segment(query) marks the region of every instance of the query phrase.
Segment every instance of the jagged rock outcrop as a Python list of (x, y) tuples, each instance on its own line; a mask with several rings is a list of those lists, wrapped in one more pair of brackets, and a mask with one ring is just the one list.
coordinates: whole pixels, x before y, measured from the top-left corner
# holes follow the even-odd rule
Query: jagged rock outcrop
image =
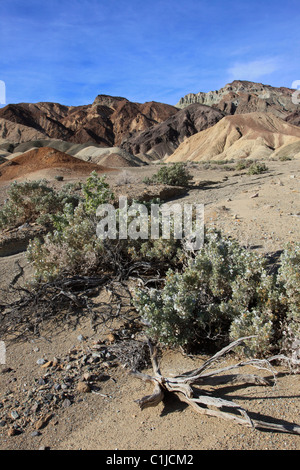
[(283, 87), (279, 88), (253, 82), (241, 80), (236, 80), (215, 91), (194, 93), (186, 94), (175, 106), (181, 109), (193, 103), (199, 103), (214, 107), (228, 114), (242, 114), (252, 112), (264, 112), (271, 113), (278, 117), (284, 119), (299, 109), (299, 105), (293, 104), (292, 95), (295, 90)]
[(208, 129), (198, 133), (185, 140), (167, 160), (168, 162), (188, 161), (240, 159), (244, 158), (261, 159), (270, 157), (273, 153), (281, 148), (289, 149), (293, 152), (293, 147), (287, 147), (293, 143), (300, 142), (300, 128), (290, 124), (275, 116), (269, 113), (255, 113), (240, 115), (226, 116), (215, 125)]
[(160, 124), (158, 124), (145, 131), (136, 134), (126, 139), (121, 146), (129, 152), (135, 155), (146, 154), (154, 159), (161, 159), (172, 154), (176, 149), (186, 138), (212, 126), (225, 116), (225, 113), (208, 106), (198, 104), (194, 104), (183, 109)]
[(285, 120), (289, 123), (298, 126), (300, 126), (300, 110), (299, 110), (287, 116)]
[[(72, 107), (53, 103), (42, 102), (34, 104), (30, 103), (10, 104), (0, 109), (0, 118), (17, 125), (26, 126), (26, 129), (21, 128), (12, 136), (11, 141), (17, 143), (44, 138), (58, 139), (79, 144), (84, 143), (94, 143), (107, 147), (119, 145), (124, 138), (137, 132), (145, 130), (177, 113), (178, 109), (170, 105), (155, 102), (143, 103), (134, 103), (122, 97), (113, 97), (105, 95), (98, 95), (92, 104)], [(35, 132), (28, 138), (28, 128)]]

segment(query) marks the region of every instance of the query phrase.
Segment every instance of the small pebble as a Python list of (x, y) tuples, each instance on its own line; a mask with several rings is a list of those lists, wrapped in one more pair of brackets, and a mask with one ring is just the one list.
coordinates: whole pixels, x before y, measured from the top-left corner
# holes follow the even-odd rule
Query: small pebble
[(20, 417), (17, 411), (16, 410), (12, 410), (11, 412), (11, 416), (14, 420), (19, 418)]
[(41, 358), (36, 361), (36, 362), (38, 365), (42, 365), (46, 363), (45, 359)]
[(63, 407), (66, 408), (70, 406), (71, 406), (71, 401), (69, 399), (65, 399), (62, 404)]

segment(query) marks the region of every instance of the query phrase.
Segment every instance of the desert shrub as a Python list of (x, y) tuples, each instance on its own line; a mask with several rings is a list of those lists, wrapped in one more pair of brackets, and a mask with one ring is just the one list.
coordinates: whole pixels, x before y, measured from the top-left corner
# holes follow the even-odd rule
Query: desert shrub
[(209, 346), (219, 347), (231, 340), (250, 335), (256, 336), (247, 343), (244, 352), (253, 356), (261, 356), (279, 351), (280, 347), (285, 348), (300, 336), (299, 326), (300, 298), (300, 244), (289, 245), (281, 256), (278, 274), (272, 274), (267, 270), (265, 258), (240, 246), (237, 242), (213, 229), (206, 229), (204, 245), (195, 253), (185, 251), (181, 240), (175, 239), (172, 230), (170, 239), (145, 239), (99, 239), (96, 231), (97, 221), (96, 210), (99, 204), (111, 202), (114, 198), (104, 178), (93, 173), (81, 187), (82, 195), (76, 207), (66, 199), (62, 210), (50, 215), (54, 230), (46, 235), (43, 241), (36, 239), (29, 244), (28, 256), (35, 270), (35, 277), (38, 282), (46, 282), (72, 275), (93, 275), (114, 270), (118, 266), (122, 272), (133, 273), (135, 269), (148, 269), (160, 278), (160, 288), (141, 288), (136, 290), (133, 301), (134, 307), (147, 325), (147, 335), (162, 343), (173, 346), (182, 346), (188, 349)]
[(103, 253), (103, 246), (100, 240), (96, 236), (94, 221), (86, 213), (82, 201), (74, 211), (70, 210), (70, 207), (66, 207), (63, 216), (63, 220), (56, 221), (57, 229), (53, 233), (49, 232), (45, 237), (43, 241), (37, 238), (30, 242), (27, 251), (28, 260), (31, 262), (34, 269), (35, 279), (40, 282), (47, 282), (68, 275), (76, 275), (74, 274), (86, 275), (94, 272)]
[(264, 172), (268, 171), (268, 167), (264, 164), (266, 163), (255, 162), (251, 164), (248, 170), (247, 174), (252, 175), (260, 174)]
[(300, 339), (300, 242), (293, 244), (291, 243), (287, 245), (281, 256), (280, 261), (281, 262), (278, 275), (278, 279), (281, 305), (286, 311), (286, 315), (283, 321), (283, 335), (287, 341), (292, 341), (293, 337)]
[(95, 213), (99, 205), (111, 202), (114, 200), (114, 196), (110, 189), (109, 185), (106, 181), (106, 176), (104, 175), (100, 177), (98, 175), (94, 170), (82, 186), (82, 190), (84, 201), (84, 208), (86, 212), (91, 214)]
[(123, 170), (121, 174), (119, 174), (115, 182), (116, 186), (131, 184), (135, 182), (136, 182), (136, 178), (131, 174), (125, 170)]
[[(35, 269), (35, 277), (43, 283), (65, 275), (84, 274), (94, 274), (100, 267), (110, 268), (108, 259), (104, 252), (110, 252), (115, 259), (124, 264), (137, 261), (144, 261), (155, 264), (154, 269), (160, 268), (164, 271), (170, 266), (174, 266), (182, 261), (181, 241), (174, 238), (172, 229), (168, 241), (161, 238), (157, 240), (151, 238), (150, 215), (148, 222), (148, 238), (144, 238), (120, 240), (118, 234), (119, 228), (117, 224), (116, 239), (106, 239), (104, 244), (98, 237), (96, 229), (99, 218), (95, 215), (98, 205), (112, 202), (113, 196), (109, 189), (104, 177), (101, 178), (94, 174), (81, 186), (83, 196), (76, 208), (70, 203), (66, 202), (61, 212), (46, 215), (51, 222), (51, 230), (42, 241), (38, 239), (33, 240), (28, 246), (28, 257)], [(143, 204), (149, 207), (152, 202), (159, 203), (160, 201), (154, 200)], [(128, 217), (128, 227), (132, 221), (132, 217)]]
[[(150, 205), (155, 204), (161, 208), (161, 203), (160, 199), (153, 199), (146, 202), (142, 202), (143, 206), (147, 208), (148, 214), (148, 224), (147, 237), (134, 240), (130, 239), (126, 240), (126, 247), (123, 248), (133, 261), (143, 261), (152, 262), (157, 267), (163, 267), (165, 271), (171, 266), (181, 265), (183, 259), (186, 253), (183, 253), (181, 239), (176, 239), (174, 235), (174, 220), (171, 212), (170, 217), (170, 234), (169, 238), (162, 238), (162, 214), (160, 211), (156, 220), (160, 236), (156, 239), (152, 237), (151, 232), (152, 214)], [(128, 225), (130, 225), (132, 219), (128, 217)], [(132, 201), (138, 204), (141, 203), (138, 201)]]
[(57, 213), (61, 212), (66, 204), (71, 204), (74, 208), (78, 203), (79, 197), (72, 191), (72, 186), (67, 185), (58, 192), (51, 188), (46, 180), (38, 180), (40, 181), (22, 182), (23, 183), (13, 182), (8, 191), (8, 197), (0, 212), (0, 228), (15, 227), (26, 222), (32, 222), (36, 221), (46, 226), (51, 220), (51, 215)]
[[(51, 220), (54, 230), (46, 235), (43, 241), (36, 239), (31, 242), (28, 247), (28, 258), (35, 270), (35, 279), (42, 282), (47, 282), (66, 275), (86, 274), (94, 274), (104, 269), (114, 270), (117, 264), (127, 266), (132, 262), (144, 261), (153, 265), (153, 270), (158, 269), (164, 271), (170, 266), (174, 266), (181, 262), (182, 253), (180, 240), (174, 238), (172, 228), (170, 239), (164, 240), (160, 238), (156, 240), (151, 238), (150, 233), (151, 227), (149, 215), (148, 224), (148, 238), (127, 239), (123, 240), (118, 237), (119, 226), (116, 227), (116, 238), (102, 240), (98, 237), (96, 228), (99, 221), (96, 212), (99, 205), (112, 202), (114, 198), (104, 177), (100, 177), (93, 173), (82, 186), (82, 198), (75, 209), (69, 202), (65, 204), (62, 212), (51, 215)], [(143, 204), (150, 207), (151, 202), (159, 203), (156, 201), (151, 201)], [(127, 224), (130, 225), (133, 217), (128, 217)]]
[(254, 163), (253, 160), (247, 159), (248, 160), (243, 159), (243, 160), (238, 161), (236, 165), (235, 166), (235, 170), (238, 171), (248, 168)]
[(263, 258), (239, 246), (237, 242), (222, 236), (218, 231), (210, 230), (206, 232), (204, 246), (194, 258), (190, 260), (183, 272), (168, 271), (163, 289), (137, 289), (134, 300), (134, 304), (148, 326), (148, 334), (163, 343), (168, 345), (189, 347), (199, 344), (206, 345), (215, 343), (220, 345), (228, 340), (229, 336), (233, 339), (250, 334), (256, 334), (256, 340), (247, 346), (251, 354), (261, 355), (272, 347), (273, 331), (273, 320), (277, 310), (278, 304), (273, 277), (269, 276), (266, 271)]
[(214, 160), (211, 162), (217, 165), (221, 166), (225, 165), (225, 166), (229, 164), (234, 163), (234, 160), (233, 159), (230, 159), (226, 160)]
[(62, 211), (51, 215), (50, 218), (55, 230), (47, 234), (43, 241), (37, 238), (30, 242), (28, 248), (27, 253), (29, 261), (32, 262), (35, 272), (35, 277), (37, 281), (47, 282), (67, 274), (87, 274), (95, 272), (99, 263), (104, 251), (103, 242), (96, 236), (96, 210), (99, 205), (111, 202), (114, 197), (110, 190), (108, 185), (105, 180), (105, 176), (100, 177), (94, 171), (82, 186), (82, 197), (75, 208), (71, 203), (65, 202)]
[(177, 163), (174, 163), (170, 165), (163, 166), (159, 169), (157, 173), (150, 178), (145, 178), (144, 181), (147, 184), (165, 184), (173, 186), (188, 186), (193, 178), (189, 172), (185, 164), (181, 162)]

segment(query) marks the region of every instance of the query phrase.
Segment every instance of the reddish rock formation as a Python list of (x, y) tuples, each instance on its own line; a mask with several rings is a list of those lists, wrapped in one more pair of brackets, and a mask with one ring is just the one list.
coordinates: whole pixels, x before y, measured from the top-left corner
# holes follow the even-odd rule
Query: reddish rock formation
[(46, 147), (39, 148), (31, 150), (4, 163), (0, 164), (0, 181), (10, 181), (19, 178), (26, 178), (26, 177), (43, 170), (67, 170), (68, 174), (87, 175), (94, 171), (101, 173), (112, 170), (103, 166), (84, 161), (54, 149)]
[(94, 143), (106, 146), (119, 145), (122, 140), (133, 133), (147, 129), (177, 113), (178, 109), (166, 104), (151, 102), (142, 104), (131, 102), (124, 98), (98, 95), (93, 104), (73, 107), (52, 103), (43, 102), (34, 104), (30, 103), (10, 104), (0, 110), (0, 118), (27, 127), (19, 132), (18, 136), (14, 136), (14, 143), (25, 142), (27, 136), (22, 134), (29, 128), (33, 129), (45, 138), (59, 139), (76, 143)]

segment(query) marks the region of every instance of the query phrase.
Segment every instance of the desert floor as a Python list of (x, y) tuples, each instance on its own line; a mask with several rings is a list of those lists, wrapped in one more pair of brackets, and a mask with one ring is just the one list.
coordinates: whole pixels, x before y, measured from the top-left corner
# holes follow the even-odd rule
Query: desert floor
[[(119, 341), (109, 336), (113, 332), (110, 326), (95, 333), (88, 319), (83, 318), (75, 328), (63, 326), (58, 330), (45, 325), (44, 337), (26, 339), (20, 343), (6, 341), (6, 363), (0, 366), (0, 449), (4, 450), (49, 448), (53, 450), (103, 449), (112, 450), (300, 450), (300, 436), (252, 429), (220, 419), (198, 414), (186, 405), (171, 396), (155, 407), (141, 411), (135, 401), (151, 392), (151, 386), (128, 374), (128, 369), (110, 356), (98, 362), (99, 376), (96, 389), (87, 394), (75, 388), (85, 372), (82, 359), (85, 354), (89, 359), (94, 347), (101, 344), (107, 345)], [(220, 228), (225, 234), (229, 234), (251, 249), (276, 257), (287, 241), (299, 241), (300, 225), (300, 160), (268, 162), (269, 172), (251, 176), (244, 171), (230, 171), (217, 164), (205, 169), (200, 165), (193, 165), (190, 170), (194, 176), (195, 186), (185, 194), (176, 198), (176, 202), (205, 203), (205, 223)], [(276, 384), (269, 386), (216, 386), (213, 391), (218, 396), (235, 401), (260, 420), (300, 424), (299, 405), (299, 374), (292, 374), (285, 366), (276, 366)], [(155, 166), (131, 168), (110, 173), (107, 180), (121, 193), (132, 195), (142, 190), (147, 192), (149, 188), (142, 184), (143, 177), (157, 170)], [(162, 353), (161, 369), (167, 375), (197, 368), (206, 357), (202, 355), (191, 357), (166, 348)], [(23, 251), (0, 258), (1, 287), (7, 286), (18, 272), (18, 263), (24, 267), (25, 277), (30, 278), (31, 268)], [(65, 385), (65, 395), (69, 392), (70, 401), (60, 399), (54, 407), (49, 394), (53, 393), (52, 384)], [(0, 191), (0, 203), (5, 199), (7, 185), (2, 184)], [(20, 433), (11, 432), (14, 424), (25, 429)], [(231, 354), (221, 366), (238, 359)], [(74, 175), (65, 173), (65, 181), (77, 179)], [(262, 370), (253, 372), (270, 377), (269, 371)], [(60, 368), (46, 362), (58, 359)], [(45, 425), (39, 428), (36, 423), (42, 416)], [(127, 183), (120, 187), (120, 173)], [(44, 359), (46, 364), (38, 365), (37, 359)], [(35, 177), (53, 177), (44, 173)]]

